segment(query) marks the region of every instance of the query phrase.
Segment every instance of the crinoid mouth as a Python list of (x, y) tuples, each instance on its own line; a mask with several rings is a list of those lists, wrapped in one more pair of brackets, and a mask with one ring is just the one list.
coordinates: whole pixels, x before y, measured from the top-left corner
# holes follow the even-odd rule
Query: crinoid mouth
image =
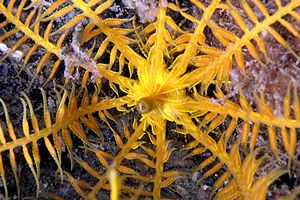
[(151, 112), (154, 108), (155, 110), (156, 105), (155, 101), (153, 97), (146, 97), (142, 98), (137, 102), (136, 107), (139, 113), (140, 112), (141, 114), (145, 114)]

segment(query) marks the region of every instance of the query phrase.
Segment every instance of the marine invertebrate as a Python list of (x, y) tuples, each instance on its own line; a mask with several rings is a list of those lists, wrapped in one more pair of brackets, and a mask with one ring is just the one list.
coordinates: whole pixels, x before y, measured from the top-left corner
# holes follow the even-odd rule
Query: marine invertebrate
[[(168, 187), (183, 174), (179, 170), (169, 169), (165, 167), (173, 152), (168, 137), (168, 123), (176, 124), (176, 131), (189, 137), (190, 142), (184, 145), (184, 149), (191, 151), (185, 158), (205, 153), (209, 155), (194, 171), (207, 169), (202, 179), (224, 170), (214, 185), (212, 196), (223, 199), (247, 199), (261, 191), (257, 198), (265, 198), (267, 188), (274, 179), (288, 170), (277, 169), (254, 182), (253, 177), (258, 167), (266, 157), (256, 158), (259, 151), (256, 146), (261, 125), (267, 129), (270, 147), (277, 158), (279, 153), (277, 138), (281, 138), (289, 159), (288, 169), (292, 166), (297, 142), (297, 132), (300, 127), (300, 107), (297, 87), (295, 83), (288, 88), (282, 102), (283, 117), (276, 115), (271, 106), (266, 103), (264, 95), (251, 94), (256, 98), (255, 107), (249, 103), (241, 88), (238, 94), (239, 101), (229, 99), (230, 70), (235, 67), (247, 76), (246, 57), (250, 57), (262, 65), (267, 65), (270, 60), (265, 42), (261, 35), (267, 31), (278, 43), (297, 59), (299, 53), (273, 27), (274, 22), (280, 23), (294, 37), (299, 38), (299, 32), (295, 24), (300, 21), (299, 13), (300, 1), (293, 0), (284, 4), (280, 1), (275, 1), (276, 9), (271, 14), (261, 1), (253, 0), (251, 5), (246, 1), (239, 1), (239, 5), (235, 5), (233, 1), (212, 0), (208, 5), (195, 0), (189, 1), (200, 17), (193, 15), (178, 5), (163, 0), (159, 1), (157, 19), (141, 29), (131, 24), (133, 19), (104, 18), (105, 12), (113, 4), (112, 0), (102, 2), (97, 0), (86, 2), (79, 0), (66, 1), (60, 0), (45, 8), (41, 2), (34, 1), (26, 7), (27, 0), (22, 0), (19, 5), (15, 5), (15, 1), (1, 2), (0, 11), (7, 19), (0, 25), (4, 27), (11, 23), (16, 26), (1, 38), (1, 42), (19, 30), (25, 34), (5, 57), (14, 51), (29, 38), (35, 42), (24, 59), (24, 67), (38, 46), (45, 48), (47, 52), (39, 62), (34, 78), (38, 76), (44, 63), (54, 54), (58, 59), (51, 70), (48, 80), (54, 77), (63, 60), (70, 75), (77, 65), (84, 69), (80, 93), (76, 96), (73, 88), (69, 96), (65, 88), (62, 93), (58, 92), (58, 107), (55, 121), (51, 122), (46, 100), (43, 92), (44, 116), (45, 128), (39, 127), (29, 98), (25, 94), (22, 102), (24, 110), (22, 127), (24, 136), (16, 137), (4, 102), (0, 101), (5, 109), (6, 123), (9, 137), (1, 130), (1, 140), (0, 153), (9, 152), (10, 163), (18, 186), (18, 180), (14, 150), (21, 146), (25, 158), (35, 178), (39, 191), (39, 163), (38, 142), (43, 139), (48, 150), (54, 159), (62, 174), (61, 164), (62, 142), (67, 146), (73, 164), (72, 141), (70, 130), (84, 143), (83, 149), (92, 153), (101, 166), (97, 169), (82, 158), (75, 157), (76, 162), (95, 180), (86, 182), (75, 178), (69, 173), (65, 173), (78, 194), (84, 198), (95, 199), (101, 190), (112, 190), (112, 196), (125, 196), (138, 195), (151, 196), (155, 199), (162, 199), (162, 190)], [(84, 130), (86, 128), (96, 133), (103, 142), (111, 139), (100, 134), (98, 120), (106, 123), (114, 140), (115, 151), (111, 151), (106, 147), (96, 148), (88, 138)], [(126, 115), (136, 109), (139, 113), (132, 124), (133, 130), (129, 131), (129, 126), (123, 124), (123, 133), (114, 129), (120, 125), (119, 119), (110, 113), (112, 108)], [(222, 10), (235, 22), (237, 30), (228, 30), (215, 18)], [(76, 16), (52, 30), (54, 22), (70, 12), (75, 8), (79, 10)], [(171, 17), (175, 14), (194, 25), (194, 29), (186, 30)], [(96, 88), (91, 96), (87, 89), (87, 83), (91, 78), (90, 73), (96, 78)], [(100, 93), (102, 84), (106, 81), (114, 95), (104, 95)], [(68, 45), (67, 34), (73, 28), (71, 47), (62, 48), (63, 44)], [(131, 162), (141, 163), (147, 169), (147, 173), (132, 166)], [(0, 162), (0, 171), (2, 180), (6, 186), (5, 167)], [(22, 22), (19, 17), (24, 10), (30, 10), (26, 21)], [(34, 132), (29, 132), (29, 123), (27, 119), (27, 105), (29, 105), (31, 125)], [(211, 40), (220, 46), (208, 44), (208, 29), (214, 36)], [(44, 37), (40, 35), (40, 23), (45, 25)], [(210, 86), (214, 86), (213, 95), (208, 94)], [(49, 42), (49, 38), (57, 38), (58, 42)], [(241, 135), (237, 133), (238, 125), (242, 127)], [(122, 182), (116, 181), (118, 174), (123, 178)], [(13, 15), (13, 7), (17, 7), (17, 15)], [(32, 156), (28, 151), (28, 145), (32, 150)], [(80, 106), (76, 103), (81, 95)], [(290, 23), (287, 16), (295, 20)], [(82, 23), (82, 29), (75, 24)], [(102, 43), (97, 43), (98, 38), (102, 39)], [(261, 12), (263, 16), (259, 17), (257, 12)], [(81, 22), (87, 17), (88, 22)], [(59, 140), (60, 134), (64, 141)], [(65, 82), (70, 82), (68, 76)], [(218, 128), (223, 123), (223, 129)], [(6, 197), (9, 192), (5, 189)], [(212, 133), (218, 136), (213, 138)], [(44, 9), (43, 13), (38, 9)]]

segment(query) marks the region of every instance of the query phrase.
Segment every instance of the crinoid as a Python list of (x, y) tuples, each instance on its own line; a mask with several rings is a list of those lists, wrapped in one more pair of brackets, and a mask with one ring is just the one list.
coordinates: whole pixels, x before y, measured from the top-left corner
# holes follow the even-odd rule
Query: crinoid
[[(273, 4), (265, 4), (259, 0), (226, 0), (170, 2), (164, 0), (147, 2), (152, 5), (141, 10), (155, 14), (155, 20), (143, 24), (136, 16), (121, 17), (123, 13), (111, 14), (119, 9), (120, 2), (116, 3), (112, 0), (71, 1), (59, 0), (50, 4), (45, 1), (1, 1), (0, 5), (0, 12), (4, 19), (1, 24), (2, 63), (15, 58), (18, 50), (23, 54), (20, 76), (30, 63), (35, 54), (39, 53), (33, 78), (28, 82), (29, 91), (37, 77), (42, 77), (46, 86), (52, 78), (64, 86), (54, 86), (56, 103), (47, 102), (46, 93), (50, 93), (48, 87), (46, 92), (42, 89), (43, 111), (39, 114), (32, 104), (32, 97), (22, 92), (20, 96), (23, 109), (21, 128), (14, 128), (6, 103), (1, 98), (5, 122), (0, 130), (0, 174), (6, 199), (9, 195), (7, 174), (13, 174), (19, 198), (23, 194), (19, 178), (18, 157), (26, 161), (37, 186), (37, 196), (47, 193), (40, 186), (41, 166), (44, 154), (48, 152), (56, 163), (62, 182), (66, 179), (80, 197), (87, 199), (99, 199), (110, 194), (112, 199), (137, 198), (185, 198), (169, 192), (182, 180), (199, 188), (207, 181), (210, 185), (210, 195), (212, 199), (265, 199), (270, 185), (283, 174), (295, 175), (297, 147), (300, 124), (300, 109), (297, 73), (299, 61), (300, 0), (284, 1), (274, 0)], [(181, 163), (190, 162), (194, 169), (188, 169)], [(141, 1), (131, 1), (136, 5), (145, 6)], [(22, 51), (21, 45), (28, 45), (27, 51)], [(288, 63), (281, 67), (284, 58)], [(275, 162), (282, 163), (279, 167)]]

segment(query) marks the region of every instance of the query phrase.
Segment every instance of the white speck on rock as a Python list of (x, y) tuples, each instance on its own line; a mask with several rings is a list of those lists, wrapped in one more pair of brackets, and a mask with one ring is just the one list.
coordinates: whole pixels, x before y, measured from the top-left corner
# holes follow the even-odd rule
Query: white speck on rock
[[(141, 20), (142, 23), (151, 22), (153, 22), (155, 19), (157, 15), (158, 11), (158, 6), (155, 0), (123, 0), (123, 2), (127, 8), (136, 10), (137, 14)], [(168, 0), (164, 0), (162, 1), (166, 1)]]
[(3, 43), (0, 43), (0, 52), (2, 52), (4, 54), (10, 54), (9, 57), (18, 62), (23, 58), (24, 54), (24, 53), (18, 50), (11, 52), (11, 48), (7, 47), (7, 45)]

